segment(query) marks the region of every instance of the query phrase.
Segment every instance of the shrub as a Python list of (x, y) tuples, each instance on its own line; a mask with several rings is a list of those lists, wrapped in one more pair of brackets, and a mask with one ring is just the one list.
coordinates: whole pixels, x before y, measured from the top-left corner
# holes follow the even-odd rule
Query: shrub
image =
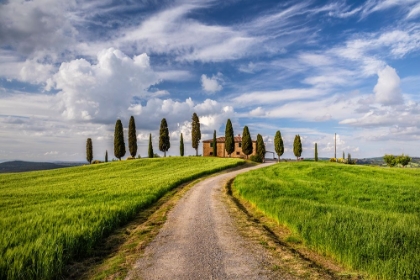
[(330, 160), (328, 161), (333, 162), (337, 162), (337, 159), (335, 158), (330, 158)]
[(129, 158), (128, 156), (126, 160), (133, 160), (137, 158), (133, 157), (130, 156)]
[(94, 162), (93, 160), (91, 164), (97, 164), (104, 163), (102, 161), (98, 160), (94, 160)]
[(383, 158), (385, 163), (390, 167), (392, 167), (396, 165), (397, 163), (397, 161), (394, 155), (385, 154), (385, 156)]
[(251, 161), (256, 162), (262, 163), (263, 162), (260, 156), (256, 155), (252, 155), (250, 158)]
[(404, 167), (410, 162), (411, 162), (411, 158), (407, 155), (402, 154), (402, 155), (397, 157), (396, 160), (396, 162), (400, 164)]

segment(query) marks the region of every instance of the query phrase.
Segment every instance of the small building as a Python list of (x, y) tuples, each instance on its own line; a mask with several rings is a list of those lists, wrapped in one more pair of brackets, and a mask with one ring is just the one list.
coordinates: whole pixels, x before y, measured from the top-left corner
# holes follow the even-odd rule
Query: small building
[[(235, 146), (234, 150), (231, 155), (231, 157), (238, 158), (246, 158), (246, 156), (242, 151), (242, 138), (241, 136), (238, 136), (234, 137)], [(217, 157), (229, 157), (225, 149), (225, 137), (218, 137), (220, 138), (216, 138), (217, 150)], [(202, 141), (203, 149), (203, 156), (213, 156), (213, 139), (209, 140), (206, 140)], [(248, 156), (255, 155), (256, 155), (256, 141), (252, 141), (253, 145), (253, 153)]]

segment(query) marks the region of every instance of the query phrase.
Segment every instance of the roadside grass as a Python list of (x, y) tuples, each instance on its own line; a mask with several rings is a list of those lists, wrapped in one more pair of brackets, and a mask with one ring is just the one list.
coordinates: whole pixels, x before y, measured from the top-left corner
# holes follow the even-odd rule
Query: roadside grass
[(281, 224), (285, 225), (292, 231), (293, 239), (300, 240), (307, 246), (322, 254), (333, 258), (352, 269), (368, 272), (369, 277), (383, 279), (420, 279), (420, 171), (413, 169), (396, 169), (360, 166), (352, 166), (318, 162), (295, 162), (293, 163), (282, 163), (240, 175), (234, 180), (233, 189), (238, 195), (253, 204), (258, 209)]
[(242, 164), (243, 160), (195, 157), (175, 157), (171, 158), (149, 159), (108, 163), (54, 170), (14, 174), (0, 174), (0, 279), (48, 279), (60, 277), (66, 264), (73, 260), (77, 260), (92, 254), (95, 245), (114, 230), (134, 218), (136, 214), (148, 207), (176, 186), (204, 175)]

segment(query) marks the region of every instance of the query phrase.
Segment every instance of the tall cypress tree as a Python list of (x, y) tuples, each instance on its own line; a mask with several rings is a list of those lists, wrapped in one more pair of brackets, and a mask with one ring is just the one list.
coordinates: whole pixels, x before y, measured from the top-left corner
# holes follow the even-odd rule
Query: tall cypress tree
[(166, 152), (169, 150), (170, 146), (170, 140), (168, 126), (165, 118), (163, 118), (161, 122), (160, 129), (159, 146), (159, 150), (163, 152), (164, 152), (164, 157), (166, 157)]
[(314, 156), (316, 163), (318, 160), (318, 152), (317, 143), (315, 143), (315, 156)]
[(118, 119), (115, 126), (114, 137), (114, 156), (120, 160), (125, 154), (126, 153), (124, 140), (123, 127), (120, 119)]
[(192, 146), (196, 151), (196, 156), (198, 156), (198, 147), (201, 139), (201, 135), (200, 124), (199, 119), (196, 113), (193, 113), (192, 120)]
[(91, 138), (88, 138), (86, 144), (86, 157), (87, 161), (91, 164), (91, 163), (93, 159), (93, 153), (92, 142)]
[(105, 162), (108, 162), (108, 153), (106, 149), (105, 158)]
[(275, 135), (274, 141), (274, 145), (276, 153), (278, 157), (278, 163), (280, 160), (281, 155), (283, 155), (284, 151), (284, 145), (282, 137), (280, 131), (278, 130)]
[(152, 137), (150, 133), (149, 136), (149, 141), (148, 152), (148, 156), (149, 158), (153, 158), (154, 156), (153, 148), (152, 143)]
[(249, 130), (247, 126), (244, 126), (242, 138), (242, 152), (246, 155), (246, 159), (248, 159), (248, 156), (253, 153), (253, 145), (251, 137)]
[(131, 157), (133, 157), (133, 159), (136, 155), (138, 146), (137, 145), (137, 141), (136, 128), (135, 121), (133, 116), (132, 115), (129, 122), (128, 135), (129, 149)]
[(264, 142), (262, 137), (259, 133), (257, 136), (257, 148), (256, 146), (257, 152), (256, 150), (257, 155), (263, 163), (265, 160), (265, 155), (266, 151)]
[(294, 144), (293, 149), (295, 157), (296, 155), (297, 161), (298, 159), (301, 155), (302, 151), (302, 147), (301, 140), (299, 135), (296, 135), (294, 140)]
[(180, 156), (184, 156), (184, 146), (183, 135), (181, 132), (180, 145)]
[(216, 130), (214, 130), (213, 137), (213, 156), (216, 156), (217, 158), (217, 141), (216, 134)]
[(229, 156), (230, 157), (231, 157), (231, 153), (233, 152), (235, 147), (233, 146), (235, 145), (234, 140), (234, 134), (232, 124), (230, 119), (228, 119), (227, 122), (225, 132), (225, 149)]

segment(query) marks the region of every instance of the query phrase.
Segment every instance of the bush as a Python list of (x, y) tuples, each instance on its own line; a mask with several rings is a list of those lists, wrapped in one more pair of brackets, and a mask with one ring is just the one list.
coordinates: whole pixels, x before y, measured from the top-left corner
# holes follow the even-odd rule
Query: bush
[(260, 156), (256, 155), (251, 155), (249, 159), (254, 162), (257, 162), (261, 163), (263, 162)]
[(397, 163), (397, 161), (394, 155), (385, 154), (385, 156), (383, 158), (385, 163), (390, 167), (392, 167), (396, 165)]
[(95, 160), (91, 162), (93, 163), (91, 164), (98, 164), (103, 163), (103, 162), (99, 160)]
[(137, 158), (133, 157), (130, 156), (129, 158), (128, 156), (126, 160), (133, 160)]
[(335, 158), (330, 158), (330, 160), (328, 161), (333, 162), (337, 162), (337, 159)]
[(411, 162), (411, 158), (407, 155), (402, 154), (402, 155), (397, 157), (396, 160), (396, 162), (400, 164), (404, 167), (410, 162)]

